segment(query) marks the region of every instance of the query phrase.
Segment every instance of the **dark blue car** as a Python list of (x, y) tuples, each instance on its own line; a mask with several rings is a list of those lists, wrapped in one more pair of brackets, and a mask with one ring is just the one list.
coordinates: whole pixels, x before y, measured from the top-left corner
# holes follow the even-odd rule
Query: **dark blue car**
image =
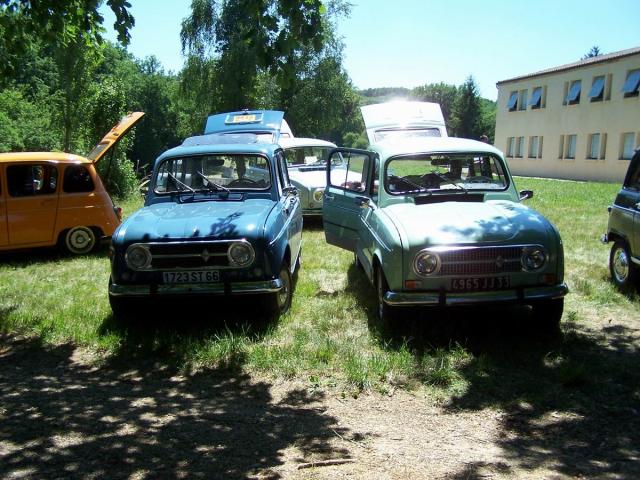
[(145, 206), (126, 219), (112, 236), (109, 296), (113, 311), (117, 314), (125, 314), (136, 306), (137, 300), (182, 295), (215, 295), (262, 294), (266, 300), (265, 313), (278, 315), (288, 310), (291, 302), (293, 276), (300, 263), (302, 216), (297, 190), (290, 183), (283, 151), (277, 144), (283, 122), (283, 113), (276, 111), (241, 111), (210, 116), (207, 122), (207, 134), (186, 139), (181, 146), (165, 151), (155, 162)]

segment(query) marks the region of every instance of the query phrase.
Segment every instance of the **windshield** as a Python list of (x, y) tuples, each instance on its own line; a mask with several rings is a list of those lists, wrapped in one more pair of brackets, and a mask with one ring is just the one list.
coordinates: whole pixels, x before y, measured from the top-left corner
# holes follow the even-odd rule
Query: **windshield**
[(293, 147), (285, 149), (285, 155), (288, 167), (298, 167), (308, 165), (314, 165), (318, 166), (322, 165), (326, 165), (329, 153), (334, 147), (316, 146), (303, 146), (299, 147)]
[(170, 158), (162, 162), (158, 168), (155, 180), (155, 193), (166, 193), (202, 191), (255, 190), (261, 190), (268, 189), (271, 184), (271, 177), (267, 158), (258, 155), (210, 154), (202, 155)]
[(508, 186), (508, 181), (503, 164), (501, 159), (491, 154), (460, 153), (450, 154), (422, 154), (395, 158), (390, 160), (387, 164), (384, 181), (386, 190), (392, 194), (398, 194), (444, 190), (465, 192), (471, 190), (505, 190)]
[(400, 139), (432, 137), (440, 137), (442, 132), (437, 128), (417, 128), (413, 129), (387, 129), (375, 131), (375, 140), (376, 142)]

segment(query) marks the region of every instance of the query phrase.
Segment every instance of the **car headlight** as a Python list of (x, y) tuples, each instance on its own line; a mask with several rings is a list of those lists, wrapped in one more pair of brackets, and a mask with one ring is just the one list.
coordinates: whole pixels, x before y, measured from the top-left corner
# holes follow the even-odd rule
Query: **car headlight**
[(248, 266), (253, 263), (255, 257), (255, 253), (253, 247), (247, 242), (234, 242), (229, 246), (227, 254), (229, 260), (232, 266), (244, 267)]
[(149, 250), (146, 246), (142, 245), (134, 244), (129, 247), (125, 255), (125, 262), (131, 269), (136, 270), (143, 270), (148, 268), (151, 264), (152, 258), (151, 254)]
[(524, 248), (522, 254), (521, 259), (521, 263), (524, 271), (535, 271), (540, 269), (546, 264), (547, 260), (547, 252), (541, 247), (536, 246), (532, 247), (528, 247)]
[(323, 201), (324, 189), (322, 188), (318, 188), (320, 189), (316, 189), (313, 193), (313, 200), (317, 203), (322, 203)]
[(438, 272), (440, 268), (440, 263), (441, 263), (439, 255), (436, 253), (428, 251), (420, 251), (416, 256), (414, 262), (414, 270), (418, 275), (425, 276), (433, 274)]

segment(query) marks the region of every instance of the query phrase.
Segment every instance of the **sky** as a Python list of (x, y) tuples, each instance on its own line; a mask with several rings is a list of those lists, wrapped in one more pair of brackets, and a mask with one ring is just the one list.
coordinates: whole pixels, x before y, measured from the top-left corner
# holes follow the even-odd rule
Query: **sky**
[[(470, 0), (350, 0), (352, 7), (349, 17), (338, 19), (338, 33), (344, 43), (344, 66), (356, 88), (397, 87), (413, 88), (420, 85), (442, 82), (459, 86), (472, 74), (483, 97), (493, 100), (497, 98), (496, 82), (579, 60), (595, 45), (606, 53), (640, 46), (640, 30), (637, 19), (640, 12), (640, 0), (611, 0), (607, 2), (588, 0), (539, 0), (532, 2), (517, 0), (476, 1)], [(129, 0), (136, 25), (131, 32), (131, 43), (127, 49), (137, 58), (155, 55), (167, 71), (179, 71), (183, 64), (180, 41), (181, 21), (190, 14), (190, 0), (173, 0), (169, 2), (154, 0)], [(116, 40), (112, 27), (113, 13), (104, 5), (100, 11), (104, 14), (108, 40)]]

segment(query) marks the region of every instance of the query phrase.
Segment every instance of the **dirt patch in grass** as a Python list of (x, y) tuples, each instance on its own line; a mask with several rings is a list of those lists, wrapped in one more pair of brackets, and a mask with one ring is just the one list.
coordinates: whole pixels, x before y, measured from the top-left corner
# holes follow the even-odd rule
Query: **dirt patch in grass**
[(579, 311), (566, 326), (562, 337), (554, 339), (519, 338), (521, 334), (490, 334), (492, 339), (467, 337), (467, 346), (474, 358), (458, 371), (467, 386), (449, 396), (428, 385), (412, 391), (391, 388), (385, 393), (351, 391), (343, 386), (259, 376), (230, 366), (225, 370), (180, 371), (160, 358), (113, 357), (98, 362), (92, 353), (68, 345), (50, 346), (33, 339), (10, 336), (0, 337), (0, 478), (298, 478), (321, 479), (346, 478), (638, 478), (640, 471), (640, 378), (636, 372), (639, 358), (638, 318), (582, 317)]

